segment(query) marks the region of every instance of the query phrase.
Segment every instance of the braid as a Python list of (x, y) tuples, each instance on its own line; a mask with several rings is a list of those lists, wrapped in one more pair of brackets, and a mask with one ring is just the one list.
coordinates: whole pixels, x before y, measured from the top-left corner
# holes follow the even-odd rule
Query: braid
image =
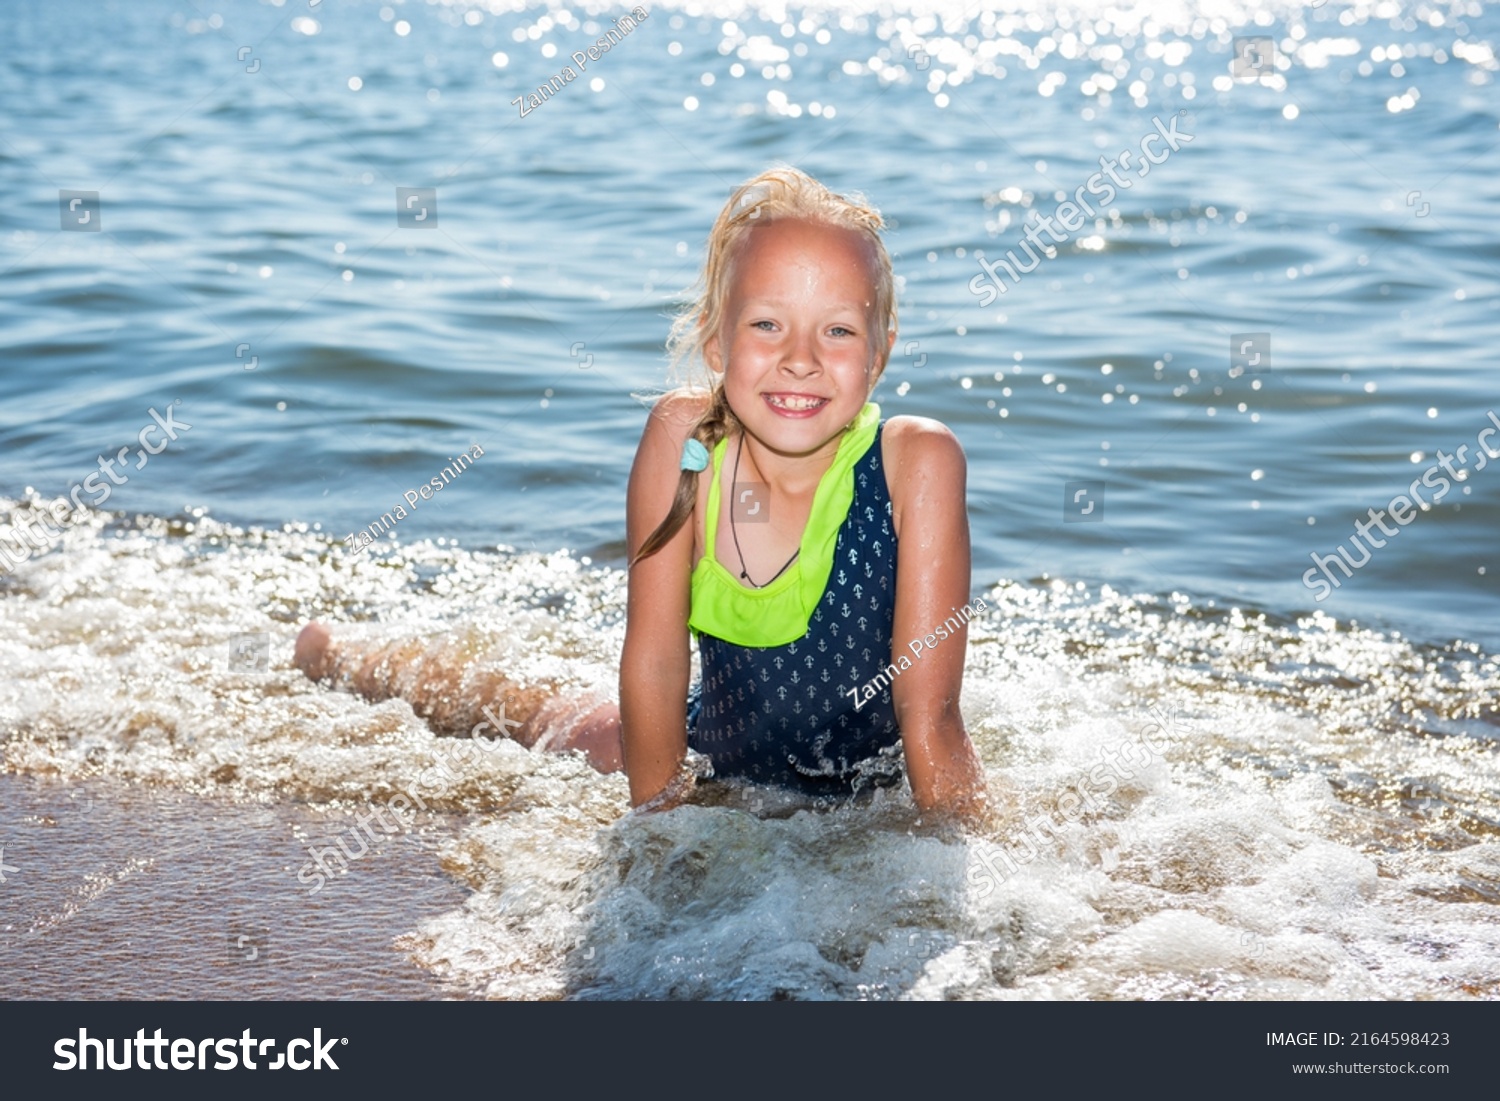
[[(697, 500), (697, 471), (683, 469), (672, 505), (667, 516), (647, 538), (630, 562), (630, 567), (657, 552), (674, 538), (695, 508)], [(689, 434), (711, 453), (719, 442), (739, 425), (729, 405), (722, 384), (712, 388), (710, 405)]]

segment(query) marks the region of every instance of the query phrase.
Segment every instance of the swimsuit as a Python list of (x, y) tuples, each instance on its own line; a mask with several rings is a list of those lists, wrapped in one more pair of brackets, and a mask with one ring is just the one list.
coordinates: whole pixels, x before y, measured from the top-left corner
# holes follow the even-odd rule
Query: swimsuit
[(900, 739), (889, 682), (877, 696), (859, 690), (891, 663), (897, 544), (882, 459), (880, 409), (872, 403), (856, 419), (816, 494), (795, 566), (762, 589), (746, 589), (712, 557), (717, 527), (719, 471), (727, 440), (714, 450), (704, 557), (693, 570), (691, 624), (698, 637), (703, 678), (690, 689), (688, 723), (689, 746), (712, 759), (715, 778), (738, 778), (785, 787), (816, 796), (849, 796), (864, 788), (898, 783), (901, 777)]

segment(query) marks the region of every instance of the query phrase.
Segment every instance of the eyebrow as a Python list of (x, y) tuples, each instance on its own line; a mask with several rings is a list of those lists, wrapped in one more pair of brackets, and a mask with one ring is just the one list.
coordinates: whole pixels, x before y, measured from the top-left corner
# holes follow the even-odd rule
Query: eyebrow
[[(790, 304), (781, 299), (763, 298), (751, 298), (746, 300), (741, 307), (742, 311), (753, 309), (784, 309)], [(873, 301), (856, 304), (846, 301), (833, 303), (826, 308), (830, 310), (836, 310), (847, 309), (862, 312), (873, 307)]]

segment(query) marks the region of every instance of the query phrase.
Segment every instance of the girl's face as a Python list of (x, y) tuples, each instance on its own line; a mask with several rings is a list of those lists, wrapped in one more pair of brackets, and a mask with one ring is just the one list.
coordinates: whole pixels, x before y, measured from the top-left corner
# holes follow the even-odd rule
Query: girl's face
[(876, 257), (870, 245), (857, 231), (784, 218), (753, 229), (742, 243), (731, 270), (729, 294), (720, 329), (704, 343), (705, 358), (713, 371), (724, 373), (727, 401), (748, 433), (767, 448), (788, 455), (810, 455), (834, 440), (860, 411), (872, 391), (883, 359), (895, 337), (875, 314)]

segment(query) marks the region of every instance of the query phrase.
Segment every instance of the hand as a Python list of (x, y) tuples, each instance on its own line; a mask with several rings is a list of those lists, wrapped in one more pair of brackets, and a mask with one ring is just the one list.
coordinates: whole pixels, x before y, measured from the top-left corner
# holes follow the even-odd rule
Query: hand
[(669, 810), (683, 804), (696, 787), (697, 775), (684, 762), (677, 773), (660, 792), (634, 807), (633, 813), (643, 814)]

